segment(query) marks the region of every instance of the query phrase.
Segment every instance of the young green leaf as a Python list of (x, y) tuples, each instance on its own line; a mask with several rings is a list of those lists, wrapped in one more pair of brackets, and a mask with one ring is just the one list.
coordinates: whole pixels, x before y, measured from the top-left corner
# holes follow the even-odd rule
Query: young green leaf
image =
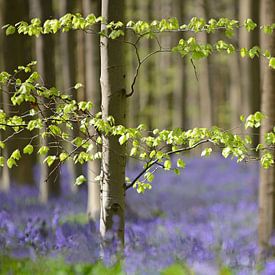
[(207, 157), (211, 155), (212, 149), (213, 148), (205, 148), (202, 152), (201, 154), (202, 158), (203, 156)]
[(59, 158), (61, 162), (65, 160), (69, 157), (68, 153), (64, 152), (62, 152), (61, 154), (60, 152)]
[(30, 144), (28, 144), (28, 145), (24, 147), (23, 152), (25, 154), (30, 154), (28, 155), (32, 154), (32, 153), (34, 149), (32, 145)]
[(275, 57), (271, 57), (273, 58), (270, 58), (269, 62), (269, 66), (273, 69), (275, 69)]
[(0, 166), (3, 167), (4, 165), (4, 163), (5, 161), (3, 156), (1, 156), (0, 159)]
[(80, 185), (85, 182), (87, 181), (85, 177), (82, 175), (80, 175), (80, 176), (76, 178), (75, 185)]
[(172, 165), (171, 160), (166, 160), (164, 163), (164, 170), (170, 170)]
[(12, 168), (15, 164), (16, 166), (16, 162), (15, 159), (11, 158), (10, 157), (7, 161), (7, 164), (8, 168)]
[(46, 155), (48, 153), (49, 149), (47, 146), (43, 146), (38, 150), (38, 154), (42, 155)]
[(182, 159), (178, 159), (177, 162), (177, 167), (181, 168), (185, 168), (185, 163)]
[(51, 155), (47, 157), (46, 157), (44, 161), (43, 160), (44, 164), (46, 162), (49, 167), (53, 164), (56, 159), (56, 156), (52, 155)]

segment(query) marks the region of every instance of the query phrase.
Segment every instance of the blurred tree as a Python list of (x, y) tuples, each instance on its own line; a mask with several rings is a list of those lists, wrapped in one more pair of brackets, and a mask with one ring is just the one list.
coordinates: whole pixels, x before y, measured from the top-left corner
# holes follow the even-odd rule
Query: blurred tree
[[(259, 243), (264, 255), (270, 247), (275, 245), (270, 243), (271, 237), (275, 232), (275, 166), (271, 167), (273, 168), (267, 169), (260, 168), (259, 206)], [(261, 128), (261, 143), (264, 143), (264, 133), (271, 132), (274, 126), (275, 122), (275, 72), (265, 64), (263, 64), (262, 69), (262, 74), (261, 74), (263, 83), (262, 88), (262, 94), (261, 111), (268, 117), (264, 121)], [(261, 25), (271, 24), (275, 22), (275, 1), (271, 0), (263, 0), (261, 3)], [(275, 36), (273, 32), (273, 35), (261, 34), (261, 47), (264, 49), (270, 49), (273, 57), (275, 53)], [(273, 149), (273, 159), (275, 154)]]
[[(6, 37), (6, 35), (3, 39), (3, 53), (4, 59), (3, 61), (4, 69), (11, 72), (20, 64), (28, 64), (31, 60), (31, 41), (27, 37), (21, 36), (12, 36)], [(18, 0), (14, 0), (12, 1), (3, 1), (4, 4), (2, 12), (3, 12), (3, 20), (6, 24), (7, 22), (14, 23), (22, 20), (27, 21), (29, 20), (29, 5), (28, 1), (24, 2), (24, 5), (22, 5), (22, 1)], [(12, 178), (16, 183), (23, 184), (34, 184), (34, 175), (33, 170), (35, 162), (35, 156), (29, 157), (23, 155), (23, 163), (25, 164), (14, 168), (13, 167)], [(31, 135), (26, 132), (25, 135), (20, 136), (20, 138), (14, 137), (13, 142), (8, 143), (6, 154), (10, 154), (14, 151), (17, 146), (24, 146), (26, 141)], [(3, 97), (4, 109), (8, 110), (11, 115), (14, 110), (8, 103), (9, 97), (7, 93), (3, 93)], [(20, 107), (20, 112), (23, 113), (29, 107), (28, 104), (25, 104)], [(3, 138), (10, 136), (14, 131), (10, 131), (3, 134)]]
[[(8, 191), (10, 186), (10, 175), (9, 170), (6, 164), (5, 164), (3, 168), (1, 168), (0, 183), (0, 191)], [(0, 87), (1, 91), (2, 89), (0, 101), (1, 103), (1, 108), (3, 108), (6, 113), (9, 113), (8, 106), (8, 95), (5, 91), (5, 87)], [(3, 47), (4, 41), (5, 38), (3, 33), (1, 33), (0, 36), (0, 65), (1, 71), (5, 68), (4, 59), (4, 51)], [(0, 26), (4, 26), (4, 13), (5, 9), (4, 4), (5, 6), (5, 2), (4, 0), (0, 0)], [(3, 148), (5, 149), (2, 149), (2, 155), (6, 158), (8, 157), (8, 153), (7, 148)], [(5, 139), (6, 134), (2, 132), (0, 134), (0, 138), (1, 140)]]
[[(157, 91), (153, 92), (157, 94), (158, 100), (156, 101), (158, 105), (158, 109), (153, 113), (157, 112), (164, 115), (157, 116), (157, 123), (158, 127), (163, 128), (172, 128), (172, 114), (173, 92), (173, 75), (174, 73), (172, 63), (172, 58), (170, 53), (168, 51), (167, 53), (163, 52), (159, 56), (157, 60), (157, 66), (156, 70), (158, 75), (158, 78), (156, 87)], [(159, 18), (168, 18), (172, 17), (172, 0), (162, 0), (158, 1), (157, 5), (159, 5)], [(170, 34), (164, 34), (160, 37), (158, 37), (159, 42), (163, 50), (169, 51), (172, 47), (172, 38)]]
[[(75, 33), (71, 32), (64, 32), (66, 33), (61, 33), (59, 37), (60, 41), (59, 47), (60, 47), (59, 51), (60, 55), (58, 56), (61, 67), (61, 76), (62, 82), (61, 80), (62, 85), (61, 86), (72, 98), (77, 99), (77, 94), (74, 90), (73, 87), (76, 81), (75, 72), (75, 46), (74, 48), (75, 42)], [(67, 164), (68, 168), (69, 178), (71, 180), (69, 184), (71, 191), (75, 192), (76, 190), (75, 179), (76, 181), (77, 176), (82, 174), (82, 170), (80, 164), (74, 164), (73, 160), (69, 160)], [(69, 0), (59, 0), (59, 9), (60, 17), (68, 13), (73, 13), (74, 11), (75, 1)], [(71, 131), (70, 136), (78, 136), (78, 130), (75, 126)], [(72, 151), (72, 144), (67, 144), (68, 151)]]
[[(85, 82), (86, 99), (92, 101), (93, 105), (92, 114), (97, 114), (100, 110), (100, 105), (101, 101), (100, 90), (101, 92), (99, 78), (100, 80), (100, 57), (99, 36), (96, 34), (85, 34), (85, 65), (86, 69)], [(101, 160), (88, 161), (88, 195), (87, 212), (89, 217), (94, 221), (98, 221), (100, 214), (100, 182), (95, 178), (100, 175), (101, 165)], [(87, 16), (88, 14), (93, 12), (98, 17), (101, 13), (100, 0), (83, 0), (83, 4), (84, 16)], [(96, 147), (98, 146), (95, 142), (91, 141), (93, 148), (91, 152), (93, 154), (100, 150)], [(94, 32), (99, 32), (99, 26), (94, 26)], [(95, 134), (92, 129), (91, 131), (91, 135)]]
[[(174, 83), (175, 83), (173, 91), (174, 91), (173, 98), (173, 107), (172, 111), (173, 117), (172, 116), (173, 122), (173, 128), (179, 127), (185, 129), (187, 128), (186, 99), (187, 93), (186, 88), (187, 90), (186, 65), (186, 59), (178, 58), (178, 56), (173, 56), (173, 64), (176, 64), (175, 69), (175, 76)], [(179, 24), (183, 24), (185, 17), (186, 2), (180, 0), (176, 0), (178, 1), (173, 1), (173, 14), (179, 19)], [(178, 34), (174, 37), (173, 42), (173, 46), (182, 38), (184, 38), (184, 34), (182, 32), (178, 32)]]
[[(42, 82), (45, 83), (51, 87), (55, 86), (55, 75), (54, 52), (54, 40), (52, 34), (47, 36), (39, 36), (35, 41), (35, 51), (36, 59), (38, 62), (37, 68), (42, 77)], [(40, 169), (41, 173), (40, 178), (40, 198), (41, 202), (46, 203), (50, 197), (59, 196), (61, 191), (60, 185), (59, 174), (59, 166), (57, 166), (57, 160), (55, 161), (55, 165), (49, 167), (46, 163), (42, 163), (44, 158), (41, 157), (39, 161)], [(41, 0), (30, 0), (31, 11), (32, 15), (41, 19), (41, 20), (45, 20), (49, 18), (54, 16), (53, 11), (52, 0), (45, 1)], [(40, 143), (44, 146), (50, 146), (49, 154), (54, 155), (58, 155), (58, 146), (54, 146), (57, 142), (56, 138), (52, 136), (48, 136), (40, 139)], [(41, 115), (46, 117), (52, 115), (52, 110), (42, 109), (41, 111)], [(46, 125), (44, 125), (45, 128), (41, 130), (45, 132)]]
[[(243, 111), (242, 106), (242, 94), (241, 85), (240, 56), (238, 55), (234, 55), (230, 57), (229, 62), (229, 94), (230, 124), (230, 128), (235, 128), (236, 126), (237, 128), (240, 123), (240, 115), (241, 117)], [(232, 18), (239, 18), (239, 11), (238, 4), (239, 0), (234, 0), (233, 12), (232, 16), (234, 17)], [(239, 29), (237, 32), (237, 36), (239, 36)], [(234, 43), (238, 44), (238, 40)], [(238, 39), (237, 37), (236, 40)]]
[[(197, 65), (198, 73), (198, 79), (199, 99), (200, 123), (201, 127), (209, 127), (213, 125), (212, 112), (213, 108), (212, 107), (212, 99), (210, 85), (210, 74), (209, 69), (208, 58), (206, 58), (199, 61)], [(197, 9), (197, 13), (199, 17), (204, 18), (207, 22), (208, 14), (207, 10), (208, 6), (208, 1), (198, 0), (196, 4)], [(203, 44), (208, 44), (208, 37), (206, 32), (201, 32), (197, 34), (199, 42)]]
[[(242, 110), (243, 114), (247, 115), (255, 112), (260, 109), (260, 99), (261, 101), (260, 92), (260, 61), (258, 58), (254, 59), (245, 58), (240, 64), (241, 76), (241, 89), (243, 98), (242, 101)], [(251, 18), (255, 22), (259, 22), (260, 1), (246, 0), (239, 0), (239, 19), (242, 25), (247, 18)], [(240, 29), (239, 34), (239, 46), (240, 48), (244, 47), (249, 48), (259, 45), (259, 32), (256, 28), (253, 32), (248, 32), (244, 29)], [(253, 139), (253, 144), (254, 146), (259, 143), (259, 129), (250, 129), (254, 136)]]

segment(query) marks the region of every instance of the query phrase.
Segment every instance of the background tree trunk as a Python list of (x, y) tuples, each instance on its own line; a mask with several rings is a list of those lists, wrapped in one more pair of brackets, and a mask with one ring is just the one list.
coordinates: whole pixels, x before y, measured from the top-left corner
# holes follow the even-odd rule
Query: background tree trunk
[[(100, 92), (100, 84), (99, 80), (100, 76), (100, 48), (99, 43), (100, 43), (98, 35), (86, 34), (85, 37), (85, 53), (86, 75), (85, 89), (86, 93), (86, 99), (93, 102), (93, 108), (92, 113), (95, 114), (100, 111), (100, 103), (101, 99)], [(95, 222), (99, 220), (100, 212), (100, 184), (98, 180), (97, 182), (94, 178), (100, 174), (101, 164), (100, 160), (88, 161), (88, 195), (87, 212), (90, 219)], [(86, 17), (89, 13), (93, 13), (97, 16), (101, 15), (100, 14), (100, 0), (83, 0), (83, 6), (84, 14)], [(92, 154), (98, 150), (97, 146), (95, 142), (91, 141), (94, 147)], [(95, 29), (96, 33), (100, 29)], [(92, 132), (91, 135), (95, 133)]]
[[(3, 46), (4, 64), (5, 68), (10, 74), (19, 65), (25, 65), (31, 61), (31, 41), (28, 37), (21, 35), (15, 35), (11, 36), (3, 36)], [(20, 0), (14, 0), (12, 1), (4, 1), (3, 20), (5, 25), (6, 23), (14, 24), (20, 21), (29, 21), (29, 5), (28, 1), (25, 1), (23, 6)], [(21, 161), (21, 165), (12, 169), (12, 178), (16, 183), (23, 184), (34, 184), (33, 168), (35, 161), (35, 156), (27, 156), (23, 155)], [(27, 133), (19, 139), (14, 138), (13, 142), (10, 142), (7, 147), (7, 154), (10, 155), (14, 149), (20, 148), (26, 145), (24, 138), (31, 138), (31, 133)], [(3, 93), (3, 99), (7, 107), (9, 103), (9, 96), (7, 93)], [(29, 106), (23, 103), (20, 107), (20, 112), (23, 112), (27, 110)], [(6, 135), (8, 136), (13, 132), (7, 131), (3, 137)], [(12, 113), (13, 109), (11, 106), (9, 112)], [(22, 74), (21, 77), (25, 77)]]
[[(199, 93), (200, 115), (200, 127), (210, 127), (213, 125), (212, 112), (212, 100), (210, 86), (210, 75), (209, 71), (208, 58), (203, 58), (197, 62), (198, 74), (198, 85)], [(198, 0), (197, 5), (198, 13), (201, 18), (207, 19), (207, 1)], [(197, 34), (198, 39), (200, 43), (204, 44), (208, 44), (206, 32), (202, 32)]]
[[(60, 53), (59, 57), (59, 61), (62, 66), (60, 67), (61, 73), (61, 86), (72, 98), (77, 99), (77, 93), (75, 93), (72, 87), (74, 86), (76, 81), (75, 76), (75, 52), (74, 48), (75, 42), (75, 32), (66, 32), (59, 35), (60, 42), (59, 47), (60, 47), (59, 51)], [(81, 164), (75, 164), (73, 160), (69, 159), (66, 164), (68, 167), (68, 172), (70, 181), (69, 185), (72, 192), (76, 192), (77, 188), (75, 184), (76, 177), (82, 174)], [(74, 13), (74, 5), (73, 1), (63, 0), (59, 0), (59, 9), (60, 17), (67, 13)], [(75, 128), (70, 131), (69, 135), (73, 137), (77, 136), (79, 131)], [(69, 153), (73, 150), (73, 146), (70, 144), (66, 144), (67, 149)]]
[[(5, 164), (3, 168), (0, 169), (0, 191), (4, 191), (6, 192), (9, 190), (10, 186), (10, 175), (9, 170), (6, 164)], [(9, 113), (8, 102), (8, 96), (6, 92), (3, 91), (5, 91), (5, 87), (0, 87), (0, 89), (2, 89), (1, 93), (1, 97), (0, 100), (1, 104), (0, 108), (4, 110), (7, 114)], [(4, 61), (4, 50), (3, 46), (5, 37), (4, 36), (3, 31), (0, 35), (0, 71), (4, 70), (5, 66)], [(4, 0), (0, 0), (0, 26), (4, 26), (4, 18), (5, 2)], [(8, 153), (7, 148), (5, 148), (1, 150), (2, 155), (7, 159), (8, 157)], [(4, 133), (0, 133), (0, 138), (2, 141), (5, 137)]]
[[(173, 63), (177, 64), (176, 65), (176, 71), (175, 73), (176, 77), (174, 80), (175, 85), (173, 91), (174, 91), (173, 98), (173, 108), (172, 112), (173, 116), (173, 128), (179, 127), (185, 129), (186, 129), (186, 58), (182, 58), (178, 56), (174, 56)], [(173, 14), (175, 14), (179, 21), (180, 25), (184, 23), (185, 16), (184, 15), (184, 4), (182, 0), (173, 1)], [(184, 34), (179, 32), (173, 40), (173, 46), (177, 44), (179, 40), (183, 38)]]
[[(242, 59), (240, 64), (241, 72), (241, 87), (243, 98), (242, 102), (244, 115), (247, 115), (255, 112), (260, 109), (260, 103), (261, 99), (260, 92), (260, 62), (259, 58), (251, 59), (247, 58)], [(242, 24), (246, 18), (251, 18), (254, 22), (259, 22), (259, 12), (260, 8), (259, 6), (261, 1), (245, 0), (239, 0), (239, 19)], [(259, 33), (256, 29), (252, 32), (247, 32), (245, 29), (241, 28), (239, 32), (239, 48), (246, 47), (251, 48), (255, 46), (259, 45)], [(253, 134), (253, 144), (255, 147), (259, 140), (259, 129), (250, 129), (252, 135)]]
[[(266, 252), (270, 246), (269, 242), (275, 228), (275, 167), (273, 166), (267, 170), (262, 168), (260, 170), (259, 208), (259, 244), (263, 252)], [(274, 106), (275, 100), (275, 73), (267, 64), (263, 64), (262, 69), (263, 86), (262, 91), (262, 97), (261, 110), (267, 117), (264, 121), (261, 127), (261, 143), (264, 142), (264, 133), (273, 129), (275, 122), (275, 110)], [(261, 25), (275, 23), (275, 2), (272, 0), (261, 1)], [(274, 34), (272, 35), (261, 34), (261, 45), (262, 49), (271, 49), (271, 55), (275, 56), (275, 38)]]
[[(102, 155), (102, 163), (103, 177), (101, 186), (102, 198), (101, 205), (100, 232), (106, 246), (110, 237), (121, 245), (124, 246), (124, 233), (125, 193), (124, 185), (125, 181), (125, 146), (120, 145), (116, 136), (103, 136)], [(124, 73), (125, 67), (123, 55), (123, 43), (122, 39), (112, 40), (102, 36), (100, 41), (101, 47), (101, 73), (102, 109), (103, 118), (106, 119), (110, 115), (114, 117), (116, 124), (125, 125), (126, 121), (125, 109), (126, 107), (125, 75)], [(124, 0), (102, 0), (102, 16), (106, 18), (107, 22), (116, 21), (124, 21)], [(101, 29), (105, 29), (104, 24)]]
[[(35, 44), (35, 48), (36, 58), (38, 63), (37, 67), (40, 74), (46, 86), (49, 87), (55, 86), (55, 77), (54, 54), (54, 41), (51, 35), (36, 37)], [(61, 191), (59, 177), (59, 169), (54, 169), (58, 162), (54, 162), (52, 166), (48, 167), (48, 165), (43, 162), (44, 157), (39, 160), (41, 174), (40, 179), (40, 198), (41, 202), (46, 203), (50, 197), (54, 197), (59, 196)], [(43, 1), (45, 0), (30, 0), (32, 15), (39, 17), (42, 21), (48, 19), (46, 18), (54, 17), (52, 4), (51, 0)], [(49, 146), (49, 144), (53, 145), (55, 142), (55, 138), (48, 136), (40, 141), (42, 146)], [(49, 155), (57, 155), (56, 148), (50, 146)], [(42, 110), (45, 116), (49, 115), (46, 110)]]

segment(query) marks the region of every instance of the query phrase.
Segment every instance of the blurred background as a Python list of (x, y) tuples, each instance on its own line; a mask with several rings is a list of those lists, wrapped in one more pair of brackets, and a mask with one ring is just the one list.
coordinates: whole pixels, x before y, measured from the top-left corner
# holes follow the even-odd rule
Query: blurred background
[[(233, 128), (240, 132), (238, 127), (240, 123), (239, 118), (241, 114), (247, 115), (260, 109), (260, 61), (257, 57), (253, 60), (243, 59), (237, 54), (232, 55), (218, 54), (192, 63), (188, 57), (183, 59), (178, 54), (160, 53), (150, 57), (142, 66), (136, 82), (134, 95), (128, 99), (128, 126), (136, 126), (141, 123), (145, 123), (149, 129), (158, 128), (169, 128), (180, 127), (184, 129), (195, 127), (208, 127), (215, 125), (228, 129)], [(78, 82), (83, 83), (83, 87), (72, 95), (79, 100), (91, 100), (95, 102), (95, 110), (99, 110), (100, 106), (99, 59), (99, 42), (97, 36), (80, 31), (72, 31), (68, 33), (60, 33), (41, 38), (29, 37), (19, 35), (5, 36), (3, 29), (0, 33), (0, 70), (10, 72), (19, 65), (24, 65), (33, 60), (38, 60), (38, 70), (41, 74), (45, 85), (49, 87), (54, 86), (67, 93), (72, 93), (72, 87)], [(242, 21), (246, 18), (251, 18), (258, 23), (260, 18), (259, 1), (239, 0), (223, 0), (219, 1), (209, 0), (161, 0), (157, 1), (141, 0), (126, 0), (126, 21), (148, 20), (175, 17), (179, 19), (180, 24), (187, 23), (193, 16), (202, 17), (206, 19), (225, 17)], [(43, 19), (60, 17), (69, 12), (74, 13), (78, 12), (86, 16), (90, 13), (100, 16), (100, 1), (78, 0), (41, 1), (37, 0), (0, 0), (0, 25), (13, 24), (22, 20), (27, 21), (35, 17)], [(213, 43), (221, 39), (227, 40), (223, 32), (214, 34), (175, 33), (162, 34), (158, 41), (164, 49), (170, 49), (177, 45), (179, 39), (195, 35), (203, 43)], [(36, 162), (35, 157), (23, 159), (22, 164), (12, 170), (12, 179), (18, 183), (32, 184), (34, 180), (33, 166)], [(238, 48), (259, 45), (259, 34), (257, 30), (249, 33), (241, 30), (230, 40)], [(129, 92), (134, 77), (137, 64), (137, 60), (133, 46), (127, 45), (125, 49), (127, 88)], [(157, 40), (145, 40), (138, 44), (139, 56), (144, 57), (158, 48)], [(1, 94), (1, 107), (12, 114), (13, 110), (4, 94)], [(17, 139), (11, 146), (10, 151), (24, 143), (24, 139)], [(132, 40), (130, 32), (127, 39)]]

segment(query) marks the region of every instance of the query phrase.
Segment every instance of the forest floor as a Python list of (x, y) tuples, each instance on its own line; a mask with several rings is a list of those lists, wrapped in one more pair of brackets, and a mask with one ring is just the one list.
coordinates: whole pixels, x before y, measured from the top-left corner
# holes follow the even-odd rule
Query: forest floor
[[(129, 274), (199, 274), (203, 275), (228, 274), (275, 274), (275, 260), (262, 264), (257, 264), (257, 200), (258, 168), (257, 163), (237, 164), (233, 161), (221, 159), (217, 156), (206, 159), (192, 158), (186, 160), (186, 167), (179, 176), (172, 173), (160, 172), (156, 174), (152, 189), (141, 195), (134, 190), (127, 191), (127, 209), (125, 259), (123, 269)], [(63, 179), (64, 195), (59, 200), (52, 200), (46, 205), (38, 204), (38, 188), (13, 186), (8, 194), (0, 193), (0, 274), (27, 274), (31, 270), (37, 274), (53, 273), (55, 269), (60, 274), (124, 274), (119, 264), (107, 270), (103, 264), (98, 262), (99, 254), (99, 241), (98, 234), (93, 232), (99, 227), (88, 224), (86, 213), (86, 186), (82, 187), (77, 194), (70, 194), (66, 189), (65, 182), (67, 182), (65, 170)], [(138, 168), (130, 168), (127, 175), (132, 179), (138, 172)]]

